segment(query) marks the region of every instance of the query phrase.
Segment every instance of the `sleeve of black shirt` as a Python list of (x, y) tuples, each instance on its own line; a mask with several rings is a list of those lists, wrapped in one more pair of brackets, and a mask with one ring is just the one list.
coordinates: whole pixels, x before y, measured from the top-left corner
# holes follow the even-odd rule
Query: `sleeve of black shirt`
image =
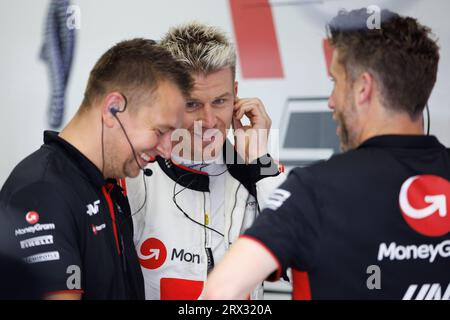
[(278, 260), (279, 266), (279, 270), (268, 279), (273, 281), (278, 279), (280, 275), (285, 273), (287, 268), (293, 268), (303, 271), (309, 271), (312, 266), (319, 242), (320, 214), (312, 184), (306, 173), (303, 169), (295, 169), (290, 174), (285, 182), (277, 189), (272, 194), (269, 199), (265, 208), (252, 226), (245, 232), (244, 237), (250, 238), (262, 244)]
[[(38, 275), (46, 293), (55, 293), (77, 288), (68, 287), (68, 279), (72, 274), (73, 266), (82, 268), (79, 248), (76, 235), (80, 232), (77, 228), (72, 208), (62, 195), (62, 191), (49, 183), (43, 182), (38, 182), (25, 187), (12, 194), (5, 208), (8, 226), (11, 241), (9, 251), (27, 262), (34, 273)], [(38, 221), (27, 221), (26, 215), (30, 212), (38, 213)]]

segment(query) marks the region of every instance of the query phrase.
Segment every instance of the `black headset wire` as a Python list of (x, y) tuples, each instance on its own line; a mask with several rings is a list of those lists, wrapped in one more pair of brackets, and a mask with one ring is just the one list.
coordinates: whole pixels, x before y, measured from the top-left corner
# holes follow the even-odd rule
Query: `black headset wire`
[(101, 140), (102, 158), (102, 175), (103, 179), (105, 178), (104, 171), (104, 165), (105, 161), (104, 154), (104, 121), (102, 116), (101, 118), (102, 125), (101, 132)]
[[(124, 222), (128, 220), (129, 217), (126, 217), (118, 227), (121, 239), (121, 250), (122, 254), (120, 255), (121, 257), (124, 272), (127, 272), (127, 268), (125, 254), (126, 256), (125, 250), (125, 246), (124, 246), (122, 234), (120, 230), (121, 230)], [(104, 138), (104, 121), (102, 116), (101, 120), (102, 124), (101, 133), (101, 138), (102, 160), (102, 176), (104, 180), (105, 178), (104, 169), (105, 165)], [(123, 130), (123, 127), (120, 122), (116, 115), (116, 112), (124, 112), (127, 106), (127, 98), (121, 93), (120, 93), (124, 100), (125, 100), (125, 104), (124, 109), (120, 111), (116, 109), (114, 113), (111, 109), (110, 111), (114, 117), (118, 120)], [(127, 137), (127, 135), (124, 129), (125, 136), (126, 135)]]
[[(187, 219), (196, 224), (200, 226), (216, 233), (223, 237), (225, 237), (226, 236), (222, 233), (210, 227), (195, 220), (188, 215), (181, 207), (177, 202), (176, 200), (176, 196), (180, 194), (182, 192), (190, 187), (197, 179), (197, 177), (193, 180), (186, 186), (182, 189), (177, 192), (176, 191), (176, 187), (179, 183), (180, 180), (189, 175), (192, 175), (197, 173), (191, 172), (188, 173), (184, 174), (177, 178), (174, 185), (173, 192), (173, 201), (176, 206), (184, 215)], [(221, 173), (216, 175), (212, 175), (208, 174), (208, 176), (219, 176), (225, 174), (228, 170), (228, 168), (222, 172)], [(190, 168), (203, 164), (197, 164), (195, 165), (188, 168)]]
[[(230, 233), (232, 224), (233, 224), (233, 213), (236, 207), (237, 201), (237, 195), (239, 190), (242, 185), (240, 182), (235, 192), (235, 198), (233, 207), (231, 212), (231, 216), (230, 218), (231, 220), (230, 225), (228, 230), (228, 234)], [(229, 242), (229, 246), (230, 245), (233, 243)]]
[[(128, 100), (124, 94), (120, 93), (125, 102), (124, 108), (121, 110), (117, 109), (111, 112), (114, 117), (118, 122), (132, 150), (133, 155), (136, 162), (138, 163), (137, 156), (125, 129), (119, 118), (118, 118), (116, 113), (124, 113), (128, 105)], [(142, 172), (143, 181), (144, 187), (144, 200), (143, 204), (139, 208), (139, 209), (123, 220), (120, 225), (120, 229), (126, 221), (130, 218), (134, 216), (140, 212), (145, 206), (147, 201), (147, 186), (144, 172)], [(104, 122), (102, 116), (102, 128), (101, 132), (102, 152), (102, 174), (104, 177), (104, 162), (105, 164), (104, 157)]]
[(119, 118), (118, 118), (116, 113), (123, 113), (125, 110), (127, 105), (127, 101), (125, 96), (123, 95), (124, 98), (126, 103), (124, 109), (120, 111), (118, 109), (117, 111), (112, 113), (115, 118), (118, 122), (129, 144), (132, 150), (133, 155), (135, 160), (137, 164), (139, 164), (135, 150), (123, 125)]
[[(197, 180), (195, 179), (190, 182), (187, 186), (180, 190), (181, 191), (176, 192), (176, 187), (179, 181), (184, 177), (194, 173), (186, 173), (178, 178), (175, 182), (173, 192), (173, 201), (177, 208), (184, 214), (187, 219), (200, 226), (217, 233), (218, 234), (223, 237), (225, 237), (224, 234), (193, 219), (183, 210), (176, 200), (176, 196), (185, 190), (193, 183)], [(123, 109), (112, 113), (120, 125), (129, 144), (132, 146), (131, 142), (127, 134), (125, 129), (120, 120), (115, 113), (122, 113), (126, 110), (128, 103), (127, 99), (125, 95), (121, 93), (122, 96), (125, 101), (125, 105)], [(145, 197), (143, 203), (137, 211), (133, 213), (126, 219), (122, 221), (121, 226), (127, 221), (127, 219), (134, 216), (142, 210), (145, 206), (147, 199), (147, 187), (144, 173), (142, 173), (145, 192)], [(104, 151), (103, 132), (104, 128), (103, 117), (102, 120), (102, 174), (104, 169)], [(218, 174), (208, 174), (208, 176), (216, 177), (225, 174), (228, 170), (228, 168), (222, 172)], [(197, 164), (190, 167), (191, 168), (196, 166), (203, 165), (201, 170), (209, 164), (202, 164)], [(133, 149), (132, 152), (136, 162), (138, 162), (137, 157)], [(237, 196), (237, 190), (236, 193)]]
[[(179, 191), (175, 193), (178, 182), (184, 177), (193, 174), (197, 174), (189, 172), (183, 175), (178, 178), (175, 182), (173, 192), (173, 202), (182, 213), (191, 221), (196, 224), (215, 232), (223, 237), (224, 237), (224, 234), (197, 221), (193, 219), (182, 209), (176, 201), (176, 196), (188, 188), (192, 184), (197, 180), (194, 180), (185, 187)], [(240, 183), (235, 193), (235, 198), (234, 205), (232, 211), (233, 212), (236, 206), (237, 200), (237, 194), (242, 184)], [(228, 170), (228, 168), (222, 172), (218, 174), (208, 174), (208, 176), (219, 176), (225, 174)], [(261, 212), (259, 207), (259, 203), (255, 195), (255, 200), (257, 208), (258, 214)], [(192, 168), (197, 166), (202, 165), (202, 163), (194, 165), (187, 167)], [(206, 164), (201, 167), (202, 169), (208, 165)], [(231, 227), (231, 223), (228, 232), (229, 234)], [(205, 199), (204, 204), (205, 206)]]
[[(130, 215), (129, 217), (133, 217), (143, 209), (146, 203), (147, 199), (147, 186), (144, 173), (141, 169), (142, 173), (143, 181), (144, 185), (145, 195), (144, 201), (143, 203), (138, 210)], [(126, 138), (130, 145), (131, 146), (132, 146), (131, 142), (120, 120), (117, 116), (116, 114), (113, 114), (115, 118), (116, 118), (124, 133)], [(138, 163), (137, 157), (135, 153), (134, 148), (132, 148), (132, 152), (136, 162)], [(119, 112), (123, 112), (124, 110), (123, 111), (119, 111)], [(125, 222), (125, 220), (121, 223)]]
[(428, 103), (426, 103), (426, 107), (427, 119), (427, 136), (431, 135), (430, 134), (430, 129), (431, 123), (430, 116), (430, 112)]

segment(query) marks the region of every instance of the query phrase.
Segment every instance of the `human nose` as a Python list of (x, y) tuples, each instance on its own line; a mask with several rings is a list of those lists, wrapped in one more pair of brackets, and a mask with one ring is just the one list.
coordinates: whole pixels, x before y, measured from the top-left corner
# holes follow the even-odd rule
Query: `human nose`
[(162, 135), (158, 144), (156, 148), (157, 154), (166, 159), (170, 159), (172, 150), (172, 145), (171, 138), (172, 130), (170, 130)]

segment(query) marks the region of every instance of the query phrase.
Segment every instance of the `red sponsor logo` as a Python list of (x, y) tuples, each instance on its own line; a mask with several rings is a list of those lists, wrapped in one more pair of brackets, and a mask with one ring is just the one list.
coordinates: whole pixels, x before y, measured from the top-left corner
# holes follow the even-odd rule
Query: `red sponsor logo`
[(98, 231), (97, 233), (97, 229), (95, 225), (93, 224), (92, 223), (91, 227), (94, 235), (97, 235)]
[(185, 279), (173, 278), (161, 278), (160, 283), (160, 300), (198, 300), (203, 290), (204, 285), (203, 281)]
[(96, 236), (98, 233), (106, 228), (106, 224), (97, 225), (91, 224), (91, 228), (94, 235)]
[(39, 220), (39, 215), (38, 213), (34, 211), (31, 211), (26, 214), (25, 218), (28, 223), (32, 225), (36, 224)]
[(450, 182), (441, 177), (430, 175), (419, 175), (407, 179), (402, 185), (399, 196), (399, 204), (403, 217), (409, 226), (417, 232), (425, 236), (436, 237), (446, 235), (450, 230)]
[(147, 269), (156, 269), (162, 266), (166, 259), (167, 255), (167, 251), (165, 246), (161, 240), (154, 238), (149, 238), (142, 243), (138, 251), (138, 255), (141, 266)]

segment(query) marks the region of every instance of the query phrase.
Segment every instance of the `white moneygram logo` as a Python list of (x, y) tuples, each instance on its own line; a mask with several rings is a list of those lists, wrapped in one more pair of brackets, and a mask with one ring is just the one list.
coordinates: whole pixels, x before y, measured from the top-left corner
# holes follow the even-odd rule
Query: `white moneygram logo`
[(446, 240), (436, 245), (429, 244), (417, 245), (397, 245), (394, 241), (388, 245), (385, 243), (381, 243), (379, 249), (378, 256), (378, 260), (381, 261), (386, 258), (392, 261), (395, 260), (401, 261), (404, 260), (416, 259), (427, 260), (431, 263), (433, 263), (437, 257), (446, 258), (450, 258), (450, 240)]

